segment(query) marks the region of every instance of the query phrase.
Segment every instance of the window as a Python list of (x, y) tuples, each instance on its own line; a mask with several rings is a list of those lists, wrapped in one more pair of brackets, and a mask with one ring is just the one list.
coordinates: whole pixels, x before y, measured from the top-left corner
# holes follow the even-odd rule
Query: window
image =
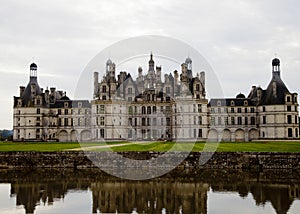
[(248, 111), (247, 107), (246, 109), (245, 107), (245, 113), (249, 112)]
[(224, 120), (226, 126), (227, 124), (228, 126), (228, 117), (225, 117), (225, 122)]
[(198, 138), (202, 138), (202, 129), (198, 129)]
[(266, 124), (266, 116), (263, 116), (263, 124)]
[(40, 114), (40, 109), (38, 107), (37, 112), (37, 114)]
[(160, 112), (163, 112), (164, 111), (164, 107), (162, 105), (160, 108)]
[(196, 104), (194, 104), (193, 107), (193, 112), (196, 112)]
[(196, 91), (200, 91), (200, 85), (198, 84), (196, 84)]
[(146, 114), (146, 107), (144, 106), (142, 106), (142, 114)]
[(147, 108), (147, 114), (151, 114), (151, 107), (149, 105)]
[(244, 106), (248, 106), (248, 101), (246, 99), (244, 102)]
[(142, 118), (142, 126), (146, 126), (146, 118)]
[(193, 134), (194, 132), (194, 138), (198, 137), (197, 136), (197, 130), (195, 128)]
[(128, 94), (131, 95), (132, 93), (132, 88), (128, 88)]
[(264, 108), (263, 106), (263, 112), (267, 111), (266, 110), (265, 106)]
[(104, 138), (104, 129), (100, 129), (100, 137), (103, 138)]
[(154, 114), (155, 112), (156, 114), (157, 108), (156, 110), (156, 106), (153, 106), (152, 110)]
[(198, 111), (199, 113), (202, 112), (202, 105), (200, 104), (198, 104)]
[(72, 121), (74, 121), (72, 117), (71, 120), (71, 126), (73, 126), (74, 122)]
[(68, 126), (68, 118), (64, 118), (64, 126)]
[(166, 93), (169, 94), (170, 92), (170, 87), (166, 87)]
[(202, 117), (200, 116), (198, 116), (198, 125), (202, 125)]
[(221, 114), (221, 108), (218, 108), (218, 113)]
[(255, 109), (253, 108), (251, 108), (251, 113), (255, 113)]
[(248, 117), (245, 117), (245, 125), (248, 125)]
[(238, 107), (238, 113), (241, 113), (242, 112), (240, 107), (239, 109)]
[(40, 99), (37, 99), (37, 105), (40, 105)]
[(166, 106), (166, 112), (169, 113), (171, 112), (170, 106)]
[(298, 122), (298, 116), (295, 116), (295, 124), (299, 123)]
[(211, 108), (211, 113), (215, 113), (215, 109), (213, 108)]
[(235, 125), (235, 118), (233, 117), (231, 117), (231, 125)]
[(101, 126), (105, 125), (105, 121), (104, 117), (100, 117), (100, 124)]
[(288, 114), (287, 119), (288, 124), (291, 124), (292, 122), (292, 117), (293, 116), (289, 115)]
[(102, 96), (102, 100), (106, 100), (106, 96), (104, 96), (106, 95)]
[(166, 118), (166, 125), (169, 126), (171, 125), (171, 119), (170, 118)]
[(68, 109), (65, 109), (64, 112), (65, 115), (68, 115)]
[(215, 118), (213, 116), (211, 119), (211, 125), (215, 125)]
[(298, 139), (299, 133), (298, 132), (298, 128), (295, 129), (295, 134)]
[(130, 115), (134, 114), (133, 113), (132, 106), (129, 106), (128, 113)]
[(255, 125), (255, 117), (251, 117), (250, 121), (251, 119), (251, 125)]
[(157, 119), (155, 118), (153, 118), (153, 125), (156, 126), (157, 124)]
[(291, 110), (291, 106), (287, 106), (287, 111), (290, 112)]
[(129, 118), (128, 123), (129, 126), (132, 126), (132, 118)]
[(292, 128), (289, 128), (288, 131), (288, 137), (291, 137), (289, 138), (293, 137), (293, 132)]
[(234, 113), (234, 108), (231, 108), (231, 113)]
[(147, 126), (150, 126), (150, 118), (147, 118)]
[(58, 126), (61, 126), (61, 118), (59, 118), (58, 121)]
[(221, 117), (218, 117), (218, 125), (221, 125), (222, 123)]
[(105, 93), (106, 93), (106, 86), (103, 86), (102, 88), (102, 92)]
[(105, 113), (105, 106), (104, 105), (100, 105), (100, 112), (101, 114)]
[(197, 118), (198, 117), (194, 116), (194, 125), (198, 124), (197, 123)]
[(40, 121), (40, 117), (37, 117), (37, 121)]
[(238, 125), (242, 125), (242, 117), (238, 117)]
[(291, 97), (289, 96), (287, 96), (287, 102), (291, 102)]

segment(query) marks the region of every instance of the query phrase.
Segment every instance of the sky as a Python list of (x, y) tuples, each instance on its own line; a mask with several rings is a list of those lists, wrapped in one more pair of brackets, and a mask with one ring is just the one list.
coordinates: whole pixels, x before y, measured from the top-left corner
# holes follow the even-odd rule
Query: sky
[[(294, 0), (279, 1), (269, 0), (228, 0), (224, 1), (216, 0), (137, 0), (133, 1), (115, 0), (91, 0), (87, 1), (75, 0), (42, 0), (38, 1), (28, 0), (1, 0), (0, 15), (0, 107), (0, 129), (12, 129), (13, 101), (13, 96), (19, 96), (19, 85), (27, 85), (29, 77), (29, 64), (34, 61), (38, 66), (38, 78), (40, 86), (44, 88), (53, 86), (67, 92), (70, 98), (74, 97), (75, 86), (82, 72), (91, 59), (104, 49), (119, 41), (134, 37), (148, 35), (156, 35), (169, 37), (183, 41), (198, 51), (206, 59), (213, 69), (222, 87), (224, 96), (229, 97), (234, 97), (241, 92), (247, 95), (250, 91), (252, 84), (266, 88), (271, 78), (271, 61), (276, 55), (281, 61), (282, 78), (291, 92), (300, 92), (298, 68), (300, 64), (300, 1)], [(207, 93), (213, 85), (207, 85)], [(155, 47), (152, 50), (155, 55)]]

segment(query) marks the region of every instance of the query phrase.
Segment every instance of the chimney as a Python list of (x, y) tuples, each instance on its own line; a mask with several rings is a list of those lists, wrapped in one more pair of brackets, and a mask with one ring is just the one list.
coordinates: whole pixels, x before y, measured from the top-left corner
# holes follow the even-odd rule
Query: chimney
[(25, 90), (25, 87), (24, 86), (20, 86), (20, 96), (21, 98)]

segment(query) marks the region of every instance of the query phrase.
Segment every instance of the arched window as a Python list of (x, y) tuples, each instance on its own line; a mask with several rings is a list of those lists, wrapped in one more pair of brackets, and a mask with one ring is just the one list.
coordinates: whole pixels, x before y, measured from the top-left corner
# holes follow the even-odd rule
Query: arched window
[(146, 114), (146, 110), (145, 106), (142, 106), (142, 114)]
[(152, 111), (154, 113), (156, 113), (157, 110), (156, 106), (153, 106)]
[(147, 108), (147, 114), (151, 114), (151, 107), (149, 105)]

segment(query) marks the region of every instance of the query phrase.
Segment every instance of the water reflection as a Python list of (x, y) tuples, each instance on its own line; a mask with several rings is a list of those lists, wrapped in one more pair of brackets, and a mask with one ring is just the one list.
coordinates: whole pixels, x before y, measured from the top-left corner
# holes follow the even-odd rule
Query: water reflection
[[(63, 199), (71, 192), (84, 191), (90, 191), (92, 195), (91, 208), (92, 212), (115, 213), (127, 213), (135, 210), (140, 213), (162, 213), (162, 209), (169, 213), (208, 213), (208, 197), (214, 197), (208, 192), (238, 193), (241, 198), (245, 198), (251, 194), (257, 206), (264, 205), (269, 202), (278, 214), (287, 213), (295, 200), (299, 199), (300, 191), (300, 182), (298, 174), (292, 171), (266, 171), (262, 172), (250, 171), (224, 171), (210, 170), (188, 171), (174, 171), (162, 177), (146, 181), (131, 181), (123, 180), (108, 175), (96, 169), (91, 170), (40, 170), (34, 171), (18, 170), (0, 170), (0, 183), (11, 183), (11, 197), (16, 197), (16, 206), (23, 205), (26, 213), (34, 213), (38, 204), (46, 204), (51, 206), (56, 200)], [(85, 214), (88, 210), (76, 210)], [(234, 206), (234, 204), (228, 204), (228, 206)]]

